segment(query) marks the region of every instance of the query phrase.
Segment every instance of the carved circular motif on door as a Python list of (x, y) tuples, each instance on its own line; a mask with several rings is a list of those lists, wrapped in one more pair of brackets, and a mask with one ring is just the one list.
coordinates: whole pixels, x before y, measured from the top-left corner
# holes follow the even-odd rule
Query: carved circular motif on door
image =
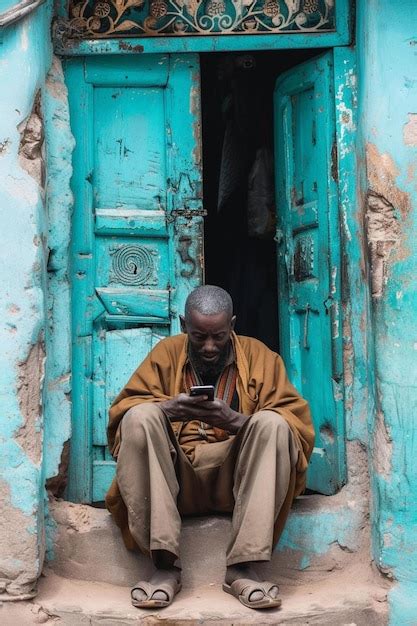
[(118, 247), (114, 252), (112, 261), (113, 280), (120, 283), (133, 286), (149, 284), (154, 282), (154, 277), (155, 265), (153, 256), (155, 252), (144, 247), (132, 245), (126, 245)]

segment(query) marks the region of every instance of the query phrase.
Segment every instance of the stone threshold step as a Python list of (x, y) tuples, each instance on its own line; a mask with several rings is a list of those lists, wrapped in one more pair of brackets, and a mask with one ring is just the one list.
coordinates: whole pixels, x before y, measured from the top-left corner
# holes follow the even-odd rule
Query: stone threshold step
[[(59, 576), (128, 586), (134, 583), (139, 576), (146, 577), (149, 573), (148, 561), (141, 555), (127, 551), (124, 547), (119, 530), (106, 510), (62, 501), (52, 501), (50, 505), (51, 518), (55, 524), (54, 543), (50, 565)], [(361, 527), (362, 521), (360, 508), (338, 496), (331, 499), (316, 496), (297, 500), (270, 567), (269, 573), (319, 570), (323, 572), (342, 568), (351, 561), (352, 555), (359, 549), (362, 536)], [(230, 518), (212, 516), (204, 518), (187, 518), (183, 523), (181, 553), (185, 585), (200, 585), (206, 582), (219, 583), (223, 580), (225, 565), (225, 555), (230, 535)]]
[(309, 583), (300, 587), (287, 581), (280, 585), (283, 604), (282, 609), (269, 611), (255, 611), (245, 608), (235, 599), (224, 593), (217, 584), (183, 589), (171, 606), (162, 610), (148, 611), (138, 610), (130, 605), (130, 588), (106, 584), (59, 577), (50, 570), (46, 570), (40, 581), (38, 595), (32, 602), (4, 603), (0, 608), (0, 623), (4, 626), (25, 626), (32, 624), (44, 623), (56, 626), (120, 626), (136, 624), (148, 625), (159, 624), (174, 626), (220, 625), (241, 626), (253, 624), (287, 624), (304, 626), (316, 624), (338, 626), (382, 626), (387, 623), (386, 603), (381, 602), (381, 589), (375, 586), (375, 581), (365, 576), (363, 570), (356, 568), (347, 577), (346, 572), (334, 572), (328, 580)]

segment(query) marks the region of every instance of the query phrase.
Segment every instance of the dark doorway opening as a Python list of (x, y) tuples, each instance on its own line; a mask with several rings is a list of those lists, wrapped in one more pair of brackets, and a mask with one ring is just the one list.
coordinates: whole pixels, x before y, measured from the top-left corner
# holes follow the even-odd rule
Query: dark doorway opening
[(223, 286), (233, 298), (237, 320), (236, 331), (240, 334), (257, 337), (275, 351), (279, 351), (278, 301), (280, 288), (277, 279), (277, 267), (275, 235), (274, 147), (273, 93), (276, 80), (286, 70), (320, 53), (319, 49), (286, 51), (210, 54), (201, 54), (203, 166), (204, 206), (207, 213), (205, 228), (205, 283)]

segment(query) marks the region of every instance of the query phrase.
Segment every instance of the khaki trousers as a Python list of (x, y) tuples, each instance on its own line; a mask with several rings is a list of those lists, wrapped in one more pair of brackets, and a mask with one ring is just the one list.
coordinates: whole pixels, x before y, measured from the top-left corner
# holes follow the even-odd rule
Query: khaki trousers
[(153, 550), (166, 550), (179, 557), (179, 541), (182, 515), (232, 512), (232, 526), (231, 537), (226, 556), (227, 565), (249, 561), (270, 560), (274, 545), (274, 527), (279, 516), (281, 531), (291, 505), (294, 486), (298, 448), (287, 422), (276, 412), (264, 410), (254, 414), (237, 435), (225, 441), (198, 445), (192, 465), (182, 450), (166, 417), (156, 402), (134, 406), (123, 417), (121, 429), (121, 444), (117, 465), (117, 482), (128, 511), (129, 530), (141, 550), (150, 555)]

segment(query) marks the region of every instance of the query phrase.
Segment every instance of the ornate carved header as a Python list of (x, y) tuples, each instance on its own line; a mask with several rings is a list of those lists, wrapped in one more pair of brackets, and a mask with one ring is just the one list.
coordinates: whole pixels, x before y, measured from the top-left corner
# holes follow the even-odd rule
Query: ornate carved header
[(334, 0), (86, 0), (82, 1), (72, 0), (70, 5), (69, 36), (92, 39), (122, 37), (201, 35), (264, 34), (336, 32)]

